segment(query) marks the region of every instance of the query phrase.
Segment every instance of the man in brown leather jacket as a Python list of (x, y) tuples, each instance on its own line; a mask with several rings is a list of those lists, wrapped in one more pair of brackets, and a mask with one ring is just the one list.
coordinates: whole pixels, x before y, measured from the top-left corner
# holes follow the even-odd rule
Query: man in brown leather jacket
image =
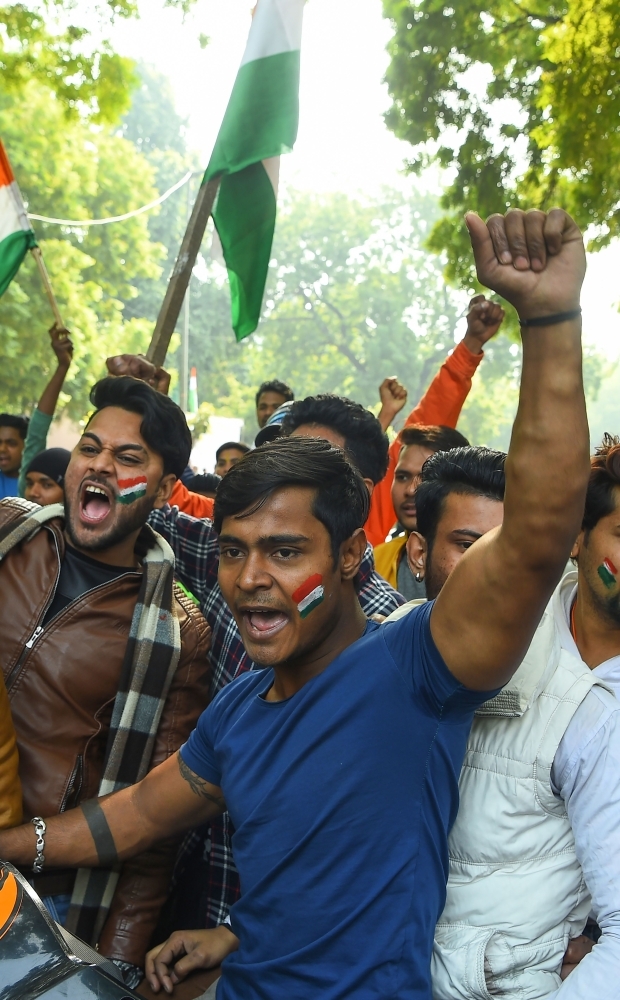
[[(138, 775), (158, 765), (184, 743), (208, 700), (208, 650), (211, 632), (200, 612), (172, 582), (174, 560), (168, 545), (145, 523), (151, 511), (165, 504), (190, 455), (191, 437), (182, 411), (170, 400), (139, 380), (127, 377), (103, 379), (90, 394), (96, 409), (72, 455), (65, 479), (65, 507), (40, 508), (15, 498), (0, 501), (0, 657), (17, 736), (25, 818), (48, 816), (138, 779)], [(111, 902), (102, 911), (106, 922), (92, 932), (100, 951), (122, 967), (129, 985), (135, 983), (167, 890), (175, 845), (162, 845), (124, 865)], [(75, 872), (45, 869), (40, 874), (26, 873), (62, 923), (84, 900), (76, 900)], [(133, 727), (126, 731), (126, 707), (138, 690)], [(144, 716), (155, 711), (150, 732), (144, 729)], [(21, 538), (27, 516), (35, 532)], [(116, 712), (123, 712), (121, 724), (114, 721)], [(113, 783), (105, 784), (116, 766)], [(151, 576), (156, 590), (147, 590)]]
[(15, 734), (6, 689), (0, 674), (0, 830), (17, 825), (22, 821), (22, 808), (21, 789), (18, 772), (18, 757)]

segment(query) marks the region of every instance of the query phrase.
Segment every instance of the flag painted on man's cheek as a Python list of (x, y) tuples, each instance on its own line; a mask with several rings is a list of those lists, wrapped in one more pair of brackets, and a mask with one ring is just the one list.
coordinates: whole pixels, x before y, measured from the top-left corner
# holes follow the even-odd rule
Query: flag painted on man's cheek
[(319, 574), (312, 574), (292, 595), (292, 599), (297, 605), (299, 613), (302, 619), (306, 618), (324, 599), (324, 588), (322, 584), (322, 576)]
[(612, 561), (607, 557), (598, 568), (598, 574), (605, 586), (609, 589), (615, 586), (617, 582), (616, 578), (618, 571)]
[(118, 481), (119, 492), (117, 496), (117, 501), (124, 505), (130, 504), (146, 495), (147, 483), (147, 477), (143, 475)]

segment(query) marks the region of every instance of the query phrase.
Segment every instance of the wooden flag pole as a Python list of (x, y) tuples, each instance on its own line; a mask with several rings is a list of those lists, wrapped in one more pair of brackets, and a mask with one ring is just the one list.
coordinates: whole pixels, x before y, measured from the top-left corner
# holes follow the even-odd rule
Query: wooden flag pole
[(52, 288), (47, 270), (39, 246), (31, 247), (31, 252), (37, 264), (38, 268), (48, 299), (58, 327), (64, 328), (58, 305)]
[(220, 176), (201, 185), (193, 209), (157, 320), (154, 332), (146, 355), (149, 360), (158, 367), (163, 365), (171, 338), (178, 319), (193, 269), (202, 241), (208, 220), (212, 210), (220, 181)]

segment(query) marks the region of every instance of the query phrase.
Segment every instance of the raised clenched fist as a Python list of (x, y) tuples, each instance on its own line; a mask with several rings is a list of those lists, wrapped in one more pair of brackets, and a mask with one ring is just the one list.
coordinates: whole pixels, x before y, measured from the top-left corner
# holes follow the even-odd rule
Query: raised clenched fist
[(513, 209), (503, 215), (493, 215), (485, 222), (473, 212), (465, 216), (472, 244), (479, 281), (502, 296), (514, 306), (522, 319), (567, 312), (578, 307), (581, 287), (586, 267), (585, 252), (581, 232), (572, 218), (563, 209), (554, 209), (547, 213), (537, 210), (524, 211)]
[(501, 326), (505, 313), (499, 304), (486, 299), (485, 295), (476, 295), (471, 299), (467, 318), (467, 329), (464, 339), (465, 346), (474, 354), (480, 353), (487, 342), (496, 335)]
[(160, 392), (168, 394), (170, 382), (170, 374), (162, 368), (154, 365), (143, 355), (124, 354), (108, 358), (106, 364), (109, 374), (115, 376), (127, 375), (144, 381)]

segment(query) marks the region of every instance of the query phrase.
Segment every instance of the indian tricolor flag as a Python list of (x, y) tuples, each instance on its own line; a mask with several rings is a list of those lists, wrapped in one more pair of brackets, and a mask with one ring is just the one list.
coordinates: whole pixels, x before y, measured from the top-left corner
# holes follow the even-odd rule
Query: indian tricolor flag
[(0, 296), (4, 293), (17, 272), (28, 250), (37, 245), (35, 235), (29, 222), (19, 189), (13, 175), (9, 161), (3, 146), (0, 141)]
[(147, 477), (143, 475), (130, 478), (124, 480), (118, 479), (118, 485), (119, 489), (117, 497), (117, 501), (124, 505), (128, 505), (139, 499), (143, 498), (146, 494), (147, 484)]
[(319, 574), (314, 574), (292, 594), (292, 599), (297, 604), (298, 612), (303, 620), (324, 600), (324, 588), (322, 584), (322, 576)]
[(246, 48), (217, 140), (202, 183), (221, 175), (221, 182), (213, 214), (228, 271), (231, 293), (232, 324), (238, 341), (256, 330), (260, 316), (276, 219), (276, 204), (280, 154), (291, 151), (297, 135), (301, 32), (304, 0), (258, 0)]

